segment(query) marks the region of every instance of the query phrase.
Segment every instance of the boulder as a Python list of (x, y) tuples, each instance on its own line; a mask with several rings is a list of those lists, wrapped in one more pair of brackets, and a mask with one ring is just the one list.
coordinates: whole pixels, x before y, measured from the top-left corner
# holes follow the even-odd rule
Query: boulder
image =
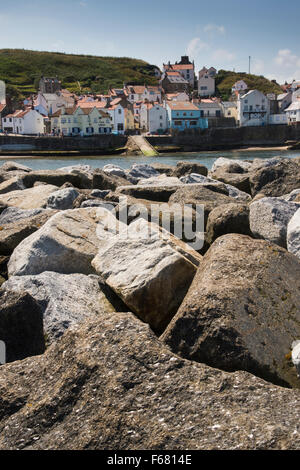
[(9, 276), (33, 275), (41, 273), (45, 271), (52, 271), (65, 274), (77, 273), (88, 274), (94, 273), (91, 262), (98, 252), (100, 241), (96, 232), (100, 224), (105, 223), (106, 211), (98, 208), (87, 208), (85, 209), (76, 209), (57, 213), (40, 229), (21, 242), (14, 251), (10, 259), (8, 266), (8, 272)]
[(67, 183), (71, 183), (75, 187), (81, 189), (92, 189), (92, 175), (88, 172), (79, 170), (75, 171), (71, 171), (59, 169), (60, 170), (43, 170), (33, 171), (24, 175), (21, 179), (26, 188), (32, 188), (36, 182), (45, 183), (49, 185), (54, 185), (59, 187)]
[(6, 225), (0, 225), (0, 255), (10, 255), (14, 250), (22, 241), (42, 227), (56, 212), (52, 210), (45, 210), (40, 214), (22, 219), (19, 220), (14, 223), (4, 224)]
[(228, 373), (199, 364), (183, 360), (169, 351), (142, 322), (127, 312), (102, 315), (67, 331), (60, 341), (50, 347), (43, 355), (0, 367), (0, 391), (1, 401), (0, 450), (106, 450), (113, 460), (115, 450), (124, 451), (138, 451), (146, 449), (171, 450), (264, 450), (268, 449), (293, 450), (300, 449), (300, 437), (298, 432), (300, 399), (299, 391), (275, 386), (244, 372)]
[(55, 191), (57, 191), (58, 187), (51, 185), (44, 185), (41, 191), (41, 187), (35, 187), (27, 189), (13, 191), (9, 193), (0, 195), (0, 205), (3, 205), (7, 207), (16, 207), (20, 209), (31, 209), (42, 208), (47, 205), (48, 197)]
[(173, 176), (174, 166), (169, 165), (161, 163), (152, 163), (151, 165), (157, 172), (161, 174), (165, 174), (168, 176)]
[(133, 182), (133, 183), (137, 180), (141, 179), (145, 179), (158, 176), (160, 175), (156, 169), (150, 165), (146, 164), (133, 164), (131, 168), (127, 172), (126, 171), (128, 180)]
[(13, 171), (27, 172), (31, 172), (32, 170), (32, 169), (24, 165), (20, 164), (16, 162), (11, 161), (7, 161), (0, 167), (0, 171), (10, 172)]
[(98, 169), (96, 169), (93, 174), (93, 178), (92, 187), (93, 189), (106, 190), (115, 190), (117, 187), (122, 186), (126, 186), (132, 184), (126, 179), (118, 176), (112, 175), (106, 173), (102, 170)]
[[(223, 189), (219, 192), (221, 192), (230, 196), (234, 198), (239, 201), (248, 202), (251, 200), (250, 195), (240, 190), (236, 187), (229, 184), (221, 183), (215, 179), (192, 173), (190, 175), (180, 178), (180, 181), (185, 184), (197, 184), (197, 183), (206, 185), (206, 186), (211, 184), (216, 185), (219, 183), (219, 187)], [(215, 186), (217, 190), (218, 186)]]
[(220, 168), (225, 167), (227, 168), (227, 172), (240, 173), (248, 172), (252, 167), (252, 162), (250, 162), (243, 160), (238, 160), (221, 157), (219, 157), (213, 164), (211, 170), (212, 174), (213, 173)]
[(5, 224), (13, 224), (19, 221), (24, 219), (33, 217), (42, 214), (46, 213), (50, 213), (53, 214), (53, 212), (49, 209), (43, 209), (41, 208), (24, 210), (26, 209), (20, 209), (16, 207), (6, 207), (0, 215), (0, 226), (4, 225)]
[(269, 165), (260, 166), (256, 169), (254, 167), (250, 174), (250, 178), (251, 192), (253, 196), (257, 195), (258, 193), (262, 193), (266, 196), (273, 197), (279, 197), (287, 194), (296, 189), (300, 188), (300, 158), (295, 158), (293, 159), (276, 159)]
[(197, 260), (201, 260), (201, 256), (189, 247), (183, 247), (183, 243), (170, 235), (166, 231), (162, 232), (156, 224), (150, 224), (143, 219), (130, 224), (127, 237), (114, 236), (102, 244), (98, 254), (92, 262), (96, 272), (104, 279), (106, 283), (122, 300), (126, 305), (144, 321), (150, 324), (155, 331), (162, 332), (177, 310), (185, 295), (196, 272), (196, 265), (193, 261), (193, 257)]
[(89, 165), (84, 165), (78, 164), (80, 165), (73, 165), (65, 167), (59, 168), (58, 171), (79, 175), (83, 173), (93, 173), (93, 168)]
[(164, 174), (160, 174), (159, 176), (150, 177), (146, 179), (139, 179), (138, 181), (138, 185), (141, 186), (152, 186), (150, 185), (157, 186), (164, 186), (162, 187), (170, 186), (174, 186), (178, 185), (178, 186), (182, 185), (182, 182), (176, 177), (168, 177), (168, 176)]
[(129, 186), (125, 185), (127, 186), (122, 186), (118, 188), (116, 192), (116, 196), (121, 197), (119, 196), (125, 195), (137, 198), (138, 199), (144, 199), (152, 201), (163, 202), (168, 202), (171, 195), (177, 191), (179, 185), (171, 186), (157, 186), (135, 185)]
[(52, 209), (63, 210), (72, 209), (74, 200), (80, 195), (79, 191), (74, 188), (64, 188), (66, 189), (61, 189), (55, 192), (54, 192), (48, 197), (47, 206), (48, 207)]
[(296, 257), (300, 258), (300, 207), (294, 214), (292, 218), (290, 220), (287, 227), (287, 248), (289, 252), (294, 254)]
[(0, 340), (5, 342), (6, 348), (6, 362), (11, 362), (23, 359), (27, 357), (42, 354), (45, 349), (43, 330), (42, 312), (40, 307), (31, 295), (23, 291), (17, 292), (8, 292), (0, 288)]
[(280, 198), (267, 197), (256, 201), (250, 204), (250, 227), (251, 231), (255, 237), (265, 239), (285, 248), (287, 247), (287, 227), (290, 220), (299, 208), (299, 204), (292, 202), (288, 202)]
[(105, 312), (115, 312), (115, 308), (106, 297), (99, 283), (97, 276), (88, 276), (81, 274), (73, 274), (67, 275), (51, 272), (44, 272), (35, 276), (12, 276), (2, 287), (8, 293), (16, 294), (26, 293), (38, 303), (42, 314), (43, 324), (43, 334), (48, 345), (60, 338), (69, 327), (95, 315), (99, 315)]
[(116, 165), (112, 164), (108, 164), (103, 167), (103, 171), (108, 174), (111, 175), (124, 178), (126, 179), (126, 173), (124, 169)]
[(25, 189), (25, 187), (22, 181), (19, 177), (16, 176), (1, 183), (0, 184), (0, 194), (4, 194), (8, 193), (12, 191), (21, 190)]
[(218, 206), (209, 213), (207, 224), (207, 233), (206, 240), (208, 244), (211, 244), (220, 236), (231, 233), (237, 233), (251, 236), (251, 232), (249, 222), (249, 208), (246, 204), (229, 203), (229, 204)]
[[(225, 183), (235, 187), (241, 191), (246, 193), (251, 194), (250, 182), (249, 177), (249, 173), (244, 173), (244, 169), (237, 164), (232, 164), (227, 166), (225, 165), (216, 169), (215, 171), (210, 173), (211, 176), (217, 180)], [(235, 172), (231, 170), (236, 170)]]
[(184, 176), (188, 175), (192, 173), (199, 174), (205, 176), (209, 175), (208, 174), (208, 170), (204, 165), (195, 162), (179, 161), (176, 165), (175, 169), (173, 171), (173, 176), (178, 177), (178, 178)]
[(272, 382), (287, 386), (300, 386), (294, 367), (285, 359), (290, 350), (290, 345), (300, 334), (300, 265), (299, 260), (282, 248), (262, 240), (256, 240), (244, 235), (230, 234), (218, 238), (205, 255), (189, 291), (177, 313), (163, 334), (161, 339), (169, 345), (174, 352), (188, 359), (205, 363), (228, 371), (245, 370)]
[(92, 190), (90, 194), (91, 196), (96, 198), (100, 198), (104, 199), (110, 192), (110, 190), (99, 190), (95, 189), (97, 190)]

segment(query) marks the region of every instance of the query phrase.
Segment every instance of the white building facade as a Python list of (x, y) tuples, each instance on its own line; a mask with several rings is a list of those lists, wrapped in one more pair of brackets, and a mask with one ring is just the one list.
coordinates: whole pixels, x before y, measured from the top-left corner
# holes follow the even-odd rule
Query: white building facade
[(269, 116), (270, 112), (269, 105), (269, 100), (264, 94), (257, 90), (250, 90), (249, 92), (243, 95), (239, 95), (237, 102), (237, 111), (238, 109), (237, 118), (238, 124), (240, 127), (249, 126), (261, 126), (269, 124)]
[(151, 133), (161, 133), (167, 130), (167, 113), (166, 109), (162, 106), (158, 104), (143, 103), (141, 106), (140, 115), (140, 128), (146, 130)]
[(285, 112), (287, 119), (288, 124), (297, 123), (295, 122), (300, 122), (300, 101), (294, 101), (285, 111)]
[(4, 132), (25, 135), (33, 135), (44, 134), (45, 130), (44, 116), (43, 116), (35, 110), (31, 109), (24, 110), (18, 110), (14, 113), (6, 116), (2, 119), (2, 128)]

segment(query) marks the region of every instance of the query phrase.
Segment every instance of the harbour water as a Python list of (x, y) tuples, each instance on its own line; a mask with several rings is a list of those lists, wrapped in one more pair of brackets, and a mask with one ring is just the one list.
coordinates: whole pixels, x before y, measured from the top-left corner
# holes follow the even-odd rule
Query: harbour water
[[(242, 150), (194, 152), (169, 154), (162, 154), (158, 157), (126, 156), (115, 155), (86, 157), (50, 157), (52, 158), (40, 157), (29, 158), (23, 157), (10, 157), (10, 159), (15, 160), (22, 164), (26, 165), (35, 170), (57, 169), (68, 166), (81, 164), (84, 165), (89, 165), (94, 168), (102, 168), (108, 164), (115, 164), (125, 169), (130, 167), (134, 163), (148, 164), (159, 163), (175, 166), (177, 162), (182, 160), (200, 163), (210, 169), (217, 158), (222, 157), (239, 160), (252, 160), (256, 158), (271, 158), (276, 156), (280, 156), (288, 158), (293, 158), (300, 157), (300, 150), (295, 151), (280, 149), (261, 149), (259, 150)], [(0, 165), (3, 160), (8, 160), (5, 156), (0, 156)]]

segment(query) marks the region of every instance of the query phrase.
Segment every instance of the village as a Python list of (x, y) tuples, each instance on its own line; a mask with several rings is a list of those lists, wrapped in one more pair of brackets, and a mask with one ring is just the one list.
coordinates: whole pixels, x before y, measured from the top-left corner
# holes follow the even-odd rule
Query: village
[(218, 71), (213, 67), (204, 67), (196, 74), (194, 62), (190, 61), (188, 56), (182, 56), (180, 62), (163, 64), (162, 70), (156, 68), (157, 86), (126, 84), (121, 88), (110, 88), (106, 94), (90, 94), (79, 96), (63, 88), (59, 77), (41, 77), (37, 94), (26, 99), (19, 108), (9, 112), (6, 103), (6, 87), (4, 81), (0, 81), (0, 133), (17, 135), (60, 136), (89, 136), (102, 134), (141, 135), (172, 135), (193, 130), (201, 130), (213, 127), (235, 127), (281, 125), (292, 125), (300, 121), (300, 80), (282, 86), (282, 94), (264, 94), (258, 90), (249, 88), (244, 80), (237, 81), (233, 86), (230, 100), (223, 101), (217, 96), (215, 78)]

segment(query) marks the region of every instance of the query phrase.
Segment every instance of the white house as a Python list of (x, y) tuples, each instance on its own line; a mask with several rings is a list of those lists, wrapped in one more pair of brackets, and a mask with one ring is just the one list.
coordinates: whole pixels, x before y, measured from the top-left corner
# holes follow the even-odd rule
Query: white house
[(157, 103), (153, 104), (154, 103), (142, 103), (140, 111), (140, 127), (146, 130), (151, 133), (162, 132), (167, 129), (167, 112), (164, 107)]
[(163, 64), (163, 72), (170, 72), (175, 71), (179, 72), (182, 77), (188, 82), (189, 86), (193, 89), (195, 84), (195, 69), (194, 62), (190, 62), (189, 57), (187, 56), (182, 56), (180, 62), (176, 62), (175, 64), (171, 64), (170, 62), (167, 64)]
[(197, 105), (200, 110), (200, 117), (221, 117), (222, 115), (222, 110), (221, 106), (217, 101), (207, 100), (201, 100), (201, 102)]
[(49, 115), (55, 114), (57, 111), (63, 107), (68, 108), (72, 108), (75, 104), (75, 99), (72, 95), (67, 93), (63, 89), (63, 91), (55, 93), (43, 93), (39, 92), (37, 97), (35, 101), (35, 105), (38, 109), (41, 107), (47, 110)]
[(120, 103), (112, 104), (108, 109), (107, 107), (106, 111), (111, 117), (114, 132), (120, 134), (124, 134), (125, 132), (125, 109)]
[(239, 92), (239, 93), (242, 92), (246, 91), (248, 89), (248, 85), (242, 80), (238, 80), (233, 86), (232, 89), (232, 93)]
[(287, 120), (289, 124), (291, 123), (300, 122), (300, 101), (294, 101), (296, 102), (292, 102), (291, 104), (285, 111), (287, 118)]
[(157, 86), (146, 86), (134, 85), (132, 86), (128, 86), (124, 89), (126, 93), (128, 101), (132, 103), (135, 103), (141, 101), (147, 100), (150, 102), (161, 102), (161, 89)]
[(278, 94), (277, 99), (278, 108), (279, 112), (283, 112), (291, 103), (293, 94), (289, 92), (287, 93)]
[(185, 92), (179, 92), (175, 93), (167, 93), (165, 96), (166, 101), (181, 101), (179, 102), (185, 101), (189, 101), (189, 95)]
[(215, 79), (213, 74), (213, 76), (208, 73), (207, 69), (203, 68), (199, 73), (198, 84), (198, 92), (199, 96), (210, 96), (214, 95), (215, 91)]
[(272, 125), (288, 124), (286, 123), (288, 122), (286, 113), (282, 113), (280, 114), (270, 114), (269, 119), (269, 124)]
[(257, 90), (251, 90), (243, 95), (239, 95), (237, 102), (237, 109), (238, 111), (237, 118), (239, 126), (260, 126), (267, 125), (269, 121), (269, 116), (270, 112), (269, 105), (269, 100), (264, 94)]
[(66, 136), (77, 135), (88, 136), (98, 134), (106, 134), (111, 133), (112, 127), (112, 122), (109, 114), (95, 107), (82, 107), (79, 106), (71, 108), (63, 108), (59, 110), (51, 116), (51, 130), (53, 133), (62, 134)]
[(26, 135), (34, 135), (43, 134), (45, 131), (44, 116), (35, 110), (30, 108), (24, 110), (19, 110), (2, 118), (2, 129), (8, 133), (12, 133)]

